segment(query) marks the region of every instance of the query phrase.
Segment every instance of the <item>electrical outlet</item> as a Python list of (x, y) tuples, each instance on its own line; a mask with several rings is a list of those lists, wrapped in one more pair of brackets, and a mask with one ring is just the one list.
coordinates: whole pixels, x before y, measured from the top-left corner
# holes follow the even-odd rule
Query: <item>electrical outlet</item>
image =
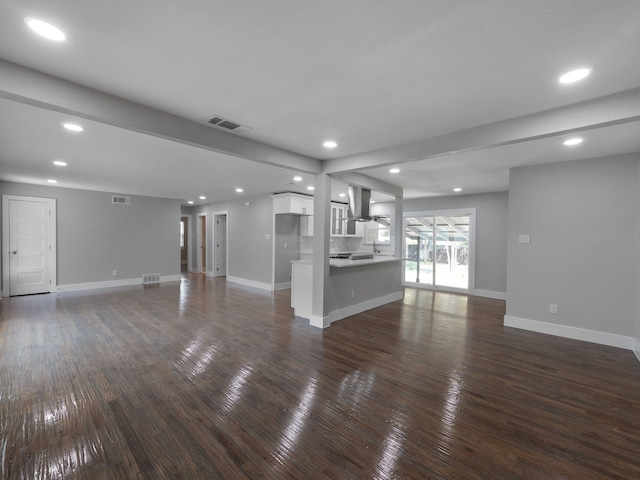
[(558, 312), (558, 305), (556, 304), (550, 304), (549, 312), (553, 314), (557, 314)]
[(284, 242), (284, 249), (287, 249), (288, 245), (287, 242)]
[(113, 270), (112, 274), (113, 276), (117, 276), (117, 270)]
[(354, 298), (355, 296), (355, 291), (356, 290), (352, 289), (350, 291), (350, 298)]

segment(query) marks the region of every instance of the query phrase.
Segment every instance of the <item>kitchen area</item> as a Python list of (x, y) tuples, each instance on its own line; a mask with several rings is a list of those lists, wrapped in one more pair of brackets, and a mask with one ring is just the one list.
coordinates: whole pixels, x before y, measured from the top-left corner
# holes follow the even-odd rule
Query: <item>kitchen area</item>
[[(324, 198), (287, 192), (272, 195), (275, 215), (274, 280), (275, 288), (291, 288), (291, 304), (297, 317), (308, 319), (313, 327), (325, 328), (335, 321), (403, 298), (401, 244), (396, 238), (401, 239), (402, 203), (402, 189), (384, 184), (382, 192), (358, 185), (333, 182), (333, 187)], [(325, 227), (324, 236), (317, 233)], [(289, 282), (284, 281), (289, 271)], [(318, 217), (318, 210), (322, 210), (322, 216)]]

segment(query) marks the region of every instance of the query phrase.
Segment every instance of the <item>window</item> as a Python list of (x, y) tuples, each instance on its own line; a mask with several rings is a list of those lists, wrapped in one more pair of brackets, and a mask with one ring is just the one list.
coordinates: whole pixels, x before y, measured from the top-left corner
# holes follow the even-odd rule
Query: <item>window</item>
[(180, 223), (180, 247), (183, 248), (184, 248), (185, 244), (184, 242), (185, 238), (184, 239), (185, 231), (185, 225), (183, 220), (181, 220)]
[(370, 244), (374, 243), (386, 244), (390, 244), (390, 226), (381, 223), (375, 222), (367, 222), (365, 225), (365, 242)]

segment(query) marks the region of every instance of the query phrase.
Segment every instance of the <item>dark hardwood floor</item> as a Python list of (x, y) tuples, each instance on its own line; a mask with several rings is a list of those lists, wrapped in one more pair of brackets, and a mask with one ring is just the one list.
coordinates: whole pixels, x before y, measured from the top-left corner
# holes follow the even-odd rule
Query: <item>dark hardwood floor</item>
[(387, 479), (640, 479), (640, 365), (632, 352), (502, 327), (504, 301), (407, 289), (405, 299), (340, 321), (322, 332), (293, 317), (287, 290), (272, 295), (198, 275), (188, 275), (182, 283), (11, 298), (0, 300), (0, 474), (3, 479)]

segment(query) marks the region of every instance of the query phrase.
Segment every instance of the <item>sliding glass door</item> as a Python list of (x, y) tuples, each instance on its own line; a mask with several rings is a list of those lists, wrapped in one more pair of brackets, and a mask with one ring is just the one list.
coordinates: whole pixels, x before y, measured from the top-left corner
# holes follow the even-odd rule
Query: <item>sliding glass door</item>
[(421, 285), (447, 289), (468, 291), (473, 288), (473, 257), (475, 233), (475, 209), (434, 212), (423, 212), (405, 213), (404, 223), (405, 231), (405, 265), (404, 280), (406, 284)]

